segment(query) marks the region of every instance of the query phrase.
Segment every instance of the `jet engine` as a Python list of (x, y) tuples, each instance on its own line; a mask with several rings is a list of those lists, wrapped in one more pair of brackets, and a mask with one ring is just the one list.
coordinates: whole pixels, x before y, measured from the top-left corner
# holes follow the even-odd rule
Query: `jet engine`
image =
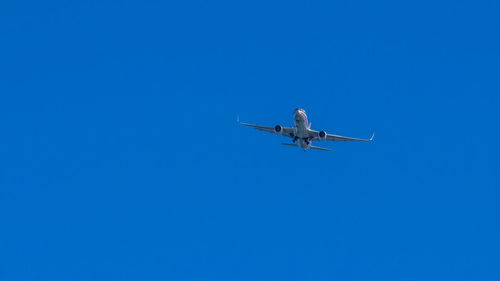
[(319, 139), (322, 140), (326, 140), (327, 136), (327, 133), (324, 131), (320, 131), (318, 134)]
[(274, 128), (274, 132), (277, 134), (282, 134), (283, 132), (283, 127), (279, 125), (276, 125)]

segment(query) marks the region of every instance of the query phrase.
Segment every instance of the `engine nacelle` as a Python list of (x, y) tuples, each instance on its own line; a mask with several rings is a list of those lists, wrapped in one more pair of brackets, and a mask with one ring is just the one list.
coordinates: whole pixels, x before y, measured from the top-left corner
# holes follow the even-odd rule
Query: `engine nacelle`
[(277, 134), (282, 134), (283, 132), (283, 127), (280, 125), (276, 125), (274, 128), (274, 132)]
[(326, 140), (327, 136), (327, 133), (324, 131), (320, 131), (318, 134), (319, 139), (322, 140)]

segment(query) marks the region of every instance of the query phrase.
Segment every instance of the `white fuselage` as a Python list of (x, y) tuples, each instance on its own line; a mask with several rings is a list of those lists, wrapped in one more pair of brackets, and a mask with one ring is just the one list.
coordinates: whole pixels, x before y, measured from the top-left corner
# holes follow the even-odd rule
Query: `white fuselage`
[(300, 147), (305, 150), (309, 148), (312, 142), (306, 139), (309, 137), (309, 131), (310, 125), (308, 121), (306, 113), (302, 110), (295, 110), (294, 115), (295, 131), (296, 129), (295, 135), (298, 139), (297, 140)]

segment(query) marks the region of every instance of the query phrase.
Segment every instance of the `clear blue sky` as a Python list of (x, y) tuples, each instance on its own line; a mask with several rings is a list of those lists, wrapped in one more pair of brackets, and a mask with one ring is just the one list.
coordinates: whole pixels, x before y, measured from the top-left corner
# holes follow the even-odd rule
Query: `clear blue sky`
[[(500, 280), (500, 186), (499, 149), (500, 5), (495, 1), (281, 1), (152, 1), (6, 1), (0, 2), (0, 280), (174, 280)], [(243, 121), (267, 125), (291, 125), (292, 112), (295, 107), (304, 107), (314, 128), (354, 137), (377, 135), (373, 143), (320, 143), (334, 151), (304, 151), (279, 145), (287, 139), (237, 125), (236, 115)]]

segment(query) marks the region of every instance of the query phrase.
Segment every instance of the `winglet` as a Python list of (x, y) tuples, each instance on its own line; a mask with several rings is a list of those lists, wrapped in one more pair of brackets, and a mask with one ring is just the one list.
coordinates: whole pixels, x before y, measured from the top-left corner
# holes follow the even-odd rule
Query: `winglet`
[(374, 132), (369, 140), (370, 141), (372, 141), (374, 137)]
[(237, 115), (237, 123), (240, 123), (239, 115)]

